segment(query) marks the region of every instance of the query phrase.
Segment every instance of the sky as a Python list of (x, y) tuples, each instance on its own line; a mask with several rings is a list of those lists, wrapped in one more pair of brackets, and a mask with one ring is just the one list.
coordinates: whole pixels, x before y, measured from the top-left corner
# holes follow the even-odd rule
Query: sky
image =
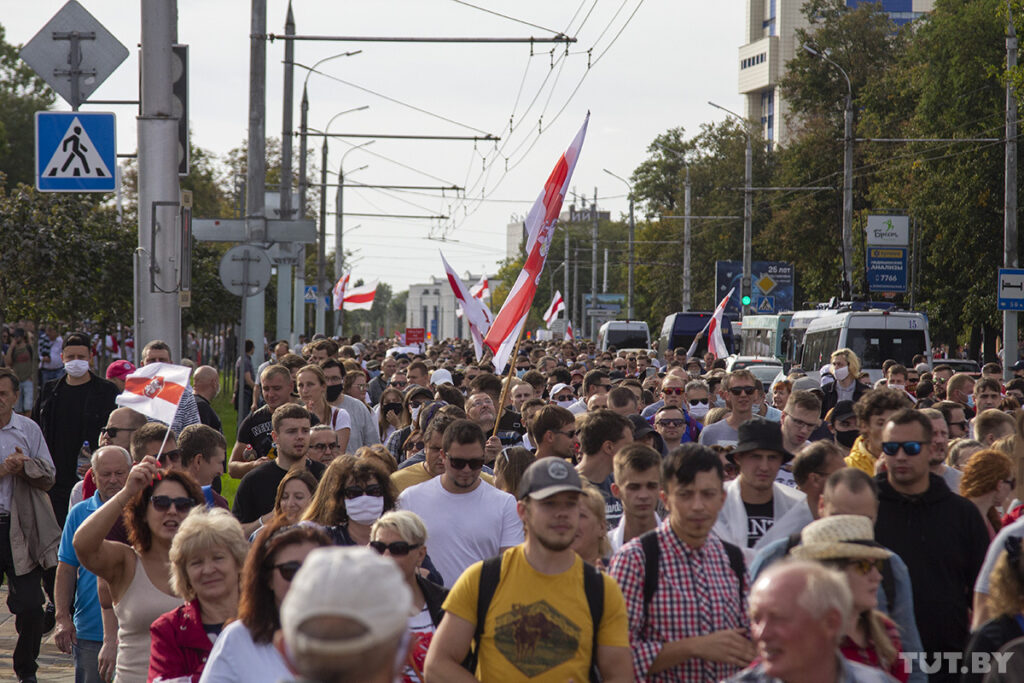
[[(739, 112), (743, 101), (737, 92), (738, 56), (745, 11), (743, 0), (505, 0), (294, 0), (295, 31), (299, 36), (550, 37), (559, 31), (578, 40), (572, 45), (296, 41), (295, 62), (307, 66), (341, 52), (361, 50), (359, 54), (325, 61), (315, 73), (296, 67), (295, 129), (303, 80), (309, 89), (309, 128), (347, 134), (498, 136), (501, 142), (379, 140), (352, 152), (364, 139), (330, 138), (328, 167), (334, 174), (342, 164), (349, 181), (368, 184), (458, 186), (465, 192), (344, 190), (345, 212), (442, 216), (446, 219), (402, 219), (345, 216), (343, 236), (355, 279), (381, 279), (398, 291), (443, 273), (438, 248), (457, 271), (493, 274), (506, 254), (506, 225), (524, 218), (555, 163), (590, 111), (591, 125), (570, 187), (591, 200), (596, 187), (599, 207), (617, 217), (628, 212), (627, 186), (603, 169), (628, 179), (655, 136), (677, 125), (696, 135), (701, 124), (723, 118), (708, 99)], [(189, 115), (193, 144), (220, 155), (244, 143), (247, 137), (250, 3), (243, 0), (178, 0), (178, 41), (190, 45)], [(80, 0), (82, 5), (129, 49), (129, 58), (92, 94), (93, 99), (137, 99), (141, 13), (139, 0)], [(64, 0), (0, 0), (0, 19), (10, 44), (27, 43), (64, 4)], [(268, 136), (281, 137), (284, 41), (267, 44), (266, 129)], [(83, 105), (83, 111), (115, 111), (119, 153), (136, 151), (135, 106)], [(283, 34), (288, 0), (268, 0), (267, 32)], [(328, 216), (328, 244), (333, 246), (334, 218)], [(318, 160), (322, 138), (310, 138)], [(328, 188), (328, 207), (333, 211), (334, 189)], [(55, 108), (71, 109), (60, 99)]]

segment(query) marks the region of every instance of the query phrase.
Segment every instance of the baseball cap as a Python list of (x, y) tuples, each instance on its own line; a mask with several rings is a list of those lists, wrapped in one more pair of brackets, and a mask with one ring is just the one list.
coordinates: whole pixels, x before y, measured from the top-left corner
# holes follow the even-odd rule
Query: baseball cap
[(434, 371), (431, 375), (430, 383), (434, 385), (449, 384), (453, 384), (453, 380), (450, 371), (442, 368)]
[(829, 420), (833, 423), (848, 419), (855, 416), (854, 403), (852, 400), (843, 400), (838, 402), (830, 412), (831, 416)]
[(136, 370), (135, 366), (130, 362), (126, 360), (116, 360), (107, 367), (106, 374), (106, 379), (123, 379)]
[[(390, 640), (397, 641), (405, 631), (413, 608), (411, 591), (394, 561), (362, 546), (316, 548), (308, 555), (293, 580), (280, 609), (280, 619), (285, 639), (293, 653), (299, 656), (314, 654), (324, 657), (337, 657), (357, 654)], [(305, 633), (302, 628), (305, 621), (319, 617), (345, 618), (361, 625), (366, 629), (361, 634), (348, 638), (322, 637)]]
[(631, 423), (633, 431), (633, 436), (634, 440), (638, 440), (655, 431), (653, 428), (642, 416), (633, 414), (626, 417)]
[(554, 385), (549, 393), (549, 395), (553, 397), (562, 391), (566, 389), (572, 389), (571, 386), (564, 383), (558, 383)]
[(573, 467), (563, 459), (556, 457), (546, 457), (536, 461), (527, 468), (523, 475), (518, 492), (518, 498), (522, 500), (528, 497), (537, 500), (542, 500), (561, 492), (568, 491), (582, 492), (582, 484), (579, 475)]
[(801, 390), (806, 391), (821, 391), (821, 385), (813, 377), (805, 376), (798, 379), (793, 382), (793, 391)]

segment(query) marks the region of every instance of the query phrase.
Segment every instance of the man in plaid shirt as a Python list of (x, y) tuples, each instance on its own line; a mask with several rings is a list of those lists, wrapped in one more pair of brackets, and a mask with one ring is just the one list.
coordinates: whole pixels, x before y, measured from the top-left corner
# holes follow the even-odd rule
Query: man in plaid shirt
[(643, 536), (630, 541), (613, 557), (610, 573), (618, 582), (625, 597), (628, 615), (635, 679), (656, 682), (681, 681), (714, 683), (732, 675), (751, 662), (756, 651), (749, 637), (745, 592), (747, 578), (737, 574), (736, 561), (742, 556), (735, 546), (731, 551), (711, 531), (725, 500), (721, 459), (708, 447), (686, 443), (669, 454), (662, 463), (663, 500), (669, 510), (669, 517), (649, 534), (656, 535), (658, 552), (656, 569), (657, 587), (649, 604), (645, 604), (645, 584), (648, 574), (646, 549)]

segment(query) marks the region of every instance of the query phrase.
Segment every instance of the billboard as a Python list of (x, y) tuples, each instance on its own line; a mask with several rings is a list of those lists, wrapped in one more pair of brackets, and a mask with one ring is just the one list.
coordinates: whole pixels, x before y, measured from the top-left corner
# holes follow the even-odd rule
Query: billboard
[[(774, 314), (779, 312), (795, 310), (794, 303), (795, 272), (792, 263), (769, 261), (753, 261), (751, 265), (752, 285), (750, 310), (752, 314)], [(726, 313), (740, 314), (741, 310), (740, 298), (743, 269), (741, 261), (716, 261), (716, 288), (715, 305), (734, 287), (734, 291), (726, 307)]]

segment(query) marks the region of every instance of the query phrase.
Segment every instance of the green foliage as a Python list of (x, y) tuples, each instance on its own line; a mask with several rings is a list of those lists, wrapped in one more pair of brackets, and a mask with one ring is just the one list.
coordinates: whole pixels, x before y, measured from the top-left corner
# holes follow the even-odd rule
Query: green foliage
[(56, 95), (18, 56), (18, 48), (4, 41), (5, 29), (0, 25), (0, 174), (6, 177), (6, 187), (12, 188), (19, 183), (34, 184), (35, 153), (34, 148), (34, 112), (47, 110), (55, 103)]

